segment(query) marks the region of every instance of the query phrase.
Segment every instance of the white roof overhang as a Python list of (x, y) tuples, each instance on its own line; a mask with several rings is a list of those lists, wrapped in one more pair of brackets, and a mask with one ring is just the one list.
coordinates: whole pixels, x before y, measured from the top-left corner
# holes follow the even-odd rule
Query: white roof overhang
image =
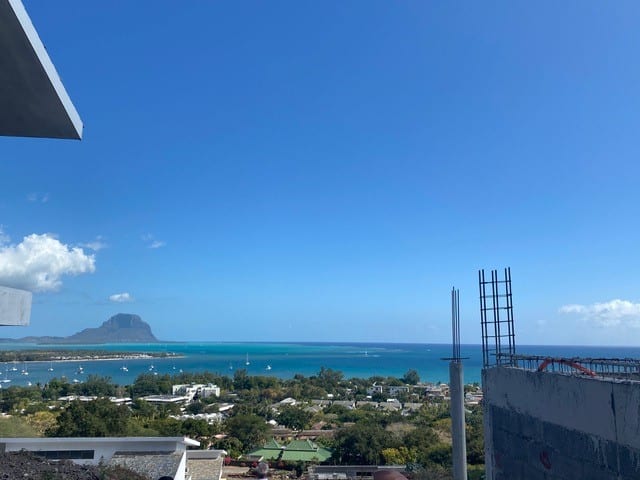
[(63, 85), (21, 1), (17, 0), (0, 0), (0, 136), (41, 137), (71, 139), (81, 139), (83, 127), (82, 122)]

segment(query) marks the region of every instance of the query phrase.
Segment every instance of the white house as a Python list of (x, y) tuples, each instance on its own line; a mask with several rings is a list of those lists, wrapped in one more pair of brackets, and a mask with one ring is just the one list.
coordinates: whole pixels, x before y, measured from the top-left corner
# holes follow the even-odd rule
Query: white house
[(196, 395), (200, 398), (206, 398), (210, 396), (220, 397), (220, 387), (210, 383), (208, 384), (188, 384), (172, 385), (172, 395), (182, 395), (188, 397), (188, 401), (192, 402)]
[(101, 462), (108, 465), (120, 465), (148, 476), (155, 480), (167, 476), (177, 480), (188, 480), (187, 471), (187, 447), (198, 447), (201, 443), (186, 437), (82, 437), (68, 438), (0, 438), (0, 452), (14, 452), (25, 450), (52, 460), (70, 460), (78, 464), (86, 464), (97, 465)]

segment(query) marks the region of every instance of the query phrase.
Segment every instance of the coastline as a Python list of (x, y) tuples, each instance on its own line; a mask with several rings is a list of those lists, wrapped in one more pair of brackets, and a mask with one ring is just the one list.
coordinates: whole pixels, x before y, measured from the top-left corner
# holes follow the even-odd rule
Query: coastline
[[(66, 362), (89, 361), (110, 361), (133, 360), (156, 359), (180, 359), (186, 357), (183, 355), (177, 355), (165, 356), (146, 354), (142, 354), (138, 355), (126, 355), (109, 357), (105, 356), (99, 356), (91, 357), (93, 356), (81, 357), (69, 357), (54, 359), (30, 360), (20, 361), (18, 362), (31, 363), (39, 363), (46, 362), (61, 363)], [(6, 363), (13, 363), (11, 362), (3, 362)]]
[[(185, 355), (181, 355), (172, 353), (158, 352), (149, 353), (145, 352), (138, 353), (134, 352), (94, 353), (74, 353), (71, 351), (55, 352), (27, 351), (14, 352), (14, 358), (10, 359), (6, 358), (2, 358), (0, 362), (5, 364), (24, 363), (30, 364), (35, 363), (49, 362), (54, 363), (88, 361), (117, 361), (155, 359), (176, 359), (185, 358)], [(37, 353), (38, 358), (19, 358), (22, 357), (30, 357)], [(1, 354), (7, 352), (0, 352), (0, 357), (6, 357)]]

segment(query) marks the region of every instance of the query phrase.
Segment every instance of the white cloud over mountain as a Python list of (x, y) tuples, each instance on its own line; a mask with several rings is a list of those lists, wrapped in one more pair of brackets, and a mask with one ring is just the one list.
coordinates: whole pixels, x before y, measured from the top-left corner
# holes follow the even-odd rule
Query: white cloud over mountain
[(560, 313), (577, 315), (584, 320), (597, 326), (604, 327), (629, 326), (629, 327), (640, 328), (640, 303), (634, 303), (627, 300), (615, 299), (608, 302), (586, 305), (572, 304), (563, 306), (559, 309)]
[(72, 247), (61, 242), (53, 234), (32, 234), (23, 238), (22, 242), (16, 244), (0, 243), (0, 285), (40, 292), (57, 290), (62, 286), (62, 276), (73, 276), (95, 272), (95, 255), (88, 255), (79, 247)]
[(126, 303), (133, 302), (134, 298), (127, 292), (122, 292), (124, 293), (119, 293), (109, 296), (109, 300), (112, 302), (119, 303)]

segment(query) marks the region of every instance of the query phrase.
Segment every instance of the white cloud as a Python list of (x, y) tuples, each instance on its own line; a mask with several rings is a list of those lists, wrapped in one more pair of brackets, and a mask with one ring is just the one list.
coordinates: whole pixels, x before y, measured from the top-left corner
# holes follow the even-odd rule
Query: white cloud
[(166, 242), (164, 241), (159, 240), (155, 239), (154, 235), (147, 233), (148, 234), (143, 234), (141, 237), (143, 241), (147, 244), (147, 248), (154, 249), (160, 248), (166, 246)]
[(587, 305), (571, 304), (562, 306), (559, 310), (560, 313), (578, 315), (584, 320), (601, 327), (605, 327), (628, 326), (636, 328), (640, 328), (640, 303), (634, 303), (627, 300), (615, 299), (608, 302)]
[(1, 224), (0, 226), (0, 246), (1, 246), (10, 242), (10, 237), (4, 232), (4, 228)]
[(79, 246), (95, 251), (98, 251), (108, 247), (108, 244), (106, 243), (101, 235), (98, 235), (95, 240), (88, 242), (79, 244)]
[(29, 202), (36, 203), (47, 203), (49, 199), (49, 193), (45, 193), (34, 192), (27, 194), (27, 199)]
[(62, 284), (62, 277), (66, 275), (77, 275), (95, 272), (95, 256), (85, 254), (81, 247), (71, 247), (62, 243), (51, 234), (32, 234), (23, 238), (22, 242), (18, 244), (0, 244), (0, 284), (12, 287), (35, 291), (53, 291), (59, 289)]
[(128, 293), (126, 292), (122, 292), (124, 293), (119, 293), (109, 296), (109, 300), (112, 302), (119, 303), (126, 303), (133, 302), (134, 298)]

